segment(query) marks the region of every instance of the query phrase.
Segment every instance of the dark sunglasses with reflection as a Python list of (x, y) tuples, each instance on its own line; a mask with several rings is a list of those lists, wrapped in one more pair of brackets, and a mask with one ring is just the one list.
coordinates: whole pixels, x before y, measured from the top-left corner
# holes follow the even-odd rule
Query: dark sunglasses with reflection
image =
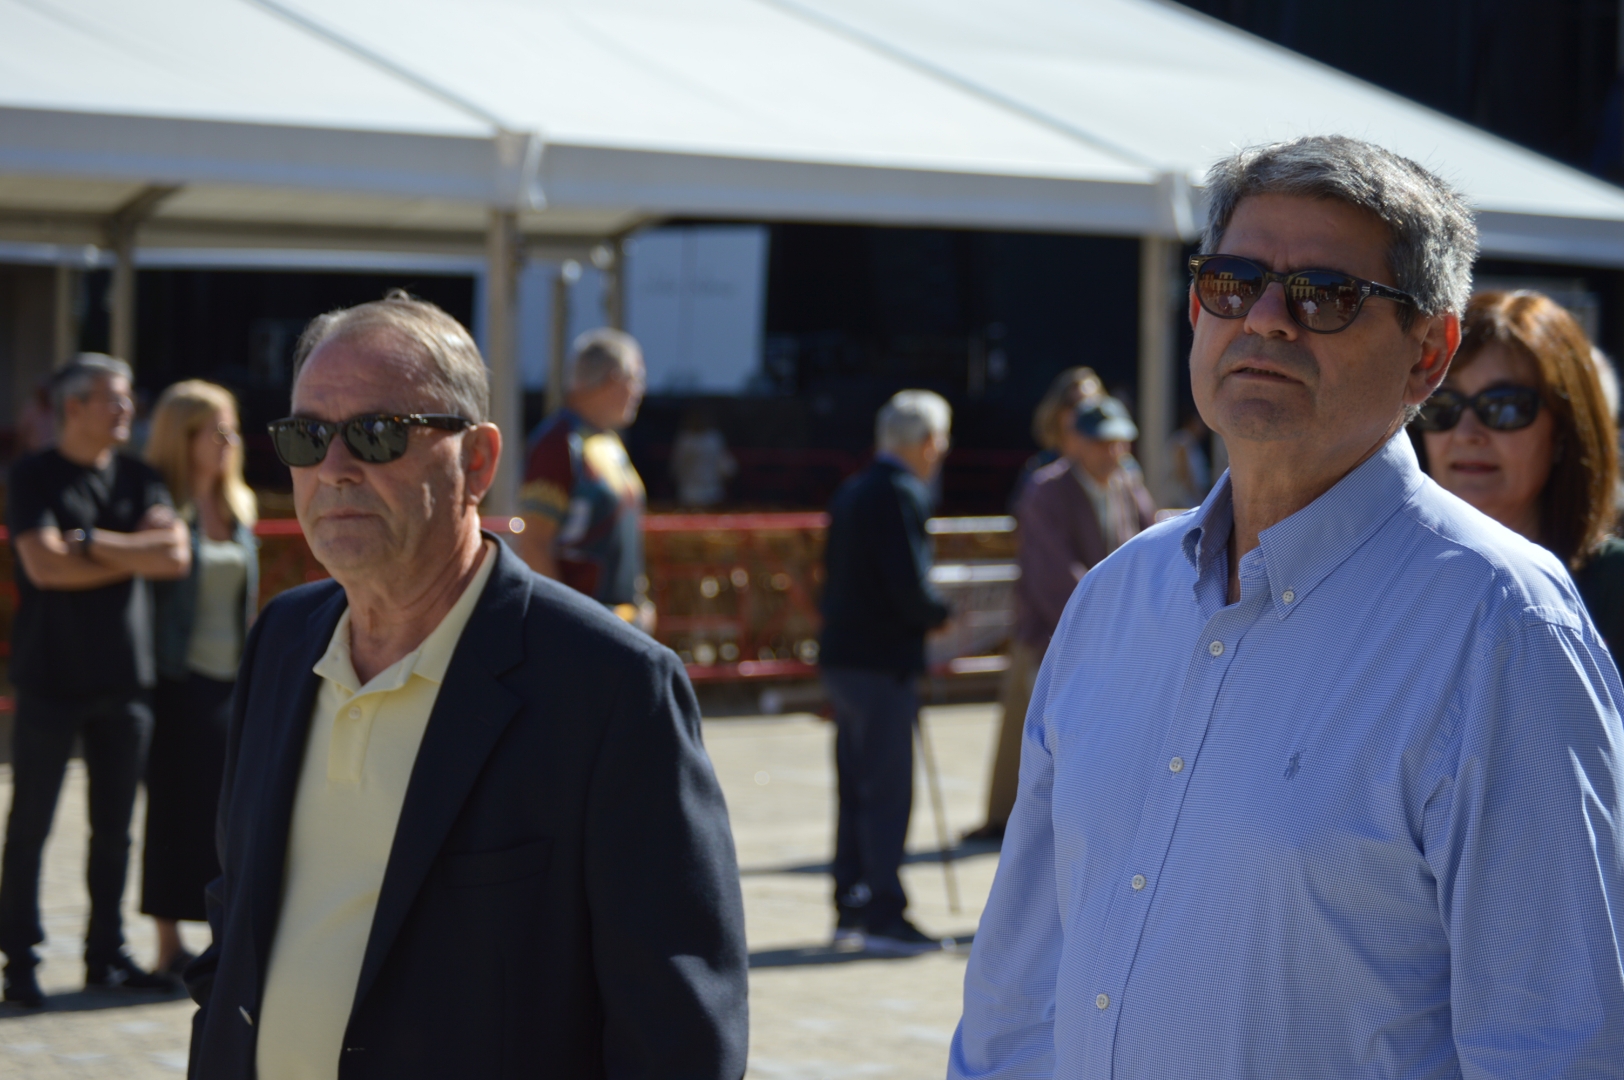
[(399, 459), (408, 451), (411, 427), (425, 427), (450, 431), (461, 431), (476, 424), (466, 418), (447, 414), (367, 414), (340, 421), (327, 421), (303, 417), (287, 417), (267, 424), (277, 457), (288, 467), (309, 467), (321, 464), (334, 438), (341, 438), (348, 450), (360, 461), (371, 464), (385, 464)]
[(1414, 427), (1422, 431), (1441, 432), (1450, 430), (1457, 426), (1466, 409), (1470, 408), (1484, 426), (1495, 431), (1507, 432), (1529, 427), (1537, 417), (1541, 404), (1540, 392), (1534, 388), (1511, 385), (1501, 385), (1488, 388), (1469, 397), (1449, 388), (1438, 389), (1422, 406)]
[(1375, 297), (1420, 308), (1415, 299), (1399, 289), (1332, 270), (1309, 269), (1287, 274), (1277, 273), (1252, 260), (1228, 254), (1196, 255), (1189, 260), (1196, 295), (1204, 311), (1223, 319), (1244, 318), (1273, 281), (1282, 283), (1288, 314), (1297, 325), (1312, 333), (1331, 334), (1346, 329), (1357, 317), (1366, 298)]

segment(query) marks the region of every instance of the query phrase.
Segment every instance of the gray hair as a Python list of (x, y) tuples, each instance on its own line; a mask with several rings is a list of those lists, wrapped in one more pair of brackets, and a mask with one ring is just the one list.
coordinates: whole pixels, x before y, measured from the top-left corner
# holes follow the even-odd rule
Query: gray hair
[(592, 390), (614, 379), (626, 378), (643, 365), (642, 349), (636, 339), (624, 331), (608, 328), (599, 328), (581, 333), (572, 344), (566, 375), (567, 390)]
[(879, 410), (876, 420), (876, 445), (881, 452), (893, 452), (917, 446), (933, 435), (947, 436), (951, 425), (952, 411), (947, 401), (936, 393), (925, 390), (904, 390), (897, 393)]
[(133, 382), (133, 374), (130, 365), (123, 360), (101, 353), (81, 353), (53, 374), (49, 386), (49, 396), (53, 413), (60, 424), (64, 418), (66, 402), (69, 398), (83, 401), (91, 393), (99, 380), (120, 377)]
[(490, 374), (472, 337), (462, 325), (437, 305), (413, 297), (401, 289), (390, 290), (383, 299), (329, 312), (314, 318), (301, 335), (294, 353), (292, 376), (295, 384), (306, 361), (320, 346), (336, 340), (353, 340), (379, 334), (392, 334), (414, 348), (422, 361), (427, 388), (447, 411), (481, 424), (489, 419)]
[[(1250, 195), (1275, 194), (1336, 199), (1371, 212), (1388, 226), (1391, 236), (1387, 257), (1394, 279), (1390, 284), (1414, 297), (1423, 315), (1463, 314), (1471, 295), (1471, 272), (1478, 248), (1477, 230), (1470, 210), (1460, 193), (1417, 163), (1371, 143), (1343, 136), (1315, 136), (1243, 149), (1213, 165), (1207, 176), (1208, 215), (1201, 250), (1215, 253), (1239, 203)], [(1407, 330), (1416, 313), (1401, 304), (1398, 318)]]

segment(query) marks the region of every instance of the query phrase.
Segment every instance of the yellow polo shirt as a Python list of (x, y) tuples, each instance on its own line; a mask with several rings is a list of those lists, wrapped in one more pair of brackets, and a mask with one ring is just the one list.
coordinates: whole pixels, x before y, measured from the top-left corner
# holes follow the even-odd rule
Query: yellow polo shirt
[(290, 826), (283, 897), (258, 1020), (257, 1067), (260, 1080), (336, 1080), (343, 1041), (395, 831), (419, 747), (452, 655), (494, 566), (495, 548), (487, 542), (483, 564), (461, 597), (420, 647), (360, 686), (350, 658), (350, 612), (342, 614), (325, 654), (312, 670), (321, 677)]

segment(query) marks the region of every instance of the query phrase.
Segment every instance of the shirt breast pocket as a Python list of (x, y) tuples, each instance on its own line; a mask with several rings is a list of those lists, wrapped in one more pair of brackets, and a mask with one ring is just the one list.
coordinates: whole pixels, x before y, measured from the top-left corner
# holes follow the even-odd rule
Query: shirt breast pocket
[(443, 864), (443, 878), (447, 886), (454, 888), (469, 888), (510, 883), (529, 879), (543, 874), (549, 866), (551, 839), (541, 838), (500, 850), (457, 853), (447, 855)]

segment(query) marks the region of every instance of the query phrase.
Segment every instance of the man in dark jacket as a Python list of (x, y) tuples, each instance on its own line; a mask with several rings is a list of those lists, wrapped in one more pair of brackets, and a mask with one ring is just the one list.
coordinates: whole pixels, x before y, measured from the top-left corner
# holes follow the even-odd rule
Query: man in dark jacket
[(736, 1080), (745, 1071), (747, 962), (737, 868), (722, 795), (702, 746), (696, 700), (676, 656), (587, 598), (534, 572), (479, 525), (478, 504), (494, 481), (502, 436), (488, 420), (487, 371), (468, 333), (440, 309), (400, 295), (321, 318), (306, 332), (295, 359), (294, 416), (270, 425), (277, 453), (291, 469), (300, 528), (335, 580), (297, 588), (267, 605), (247, 642), (234, 701), (219, 824), (222, 876), (208, 890), (215, 944), (187, 973), (197, 1002), (190, 1075), (197, 1078), (684, 1077)]
[(928, 391), (908, 390), (897, 393), (878, 413), (875, 462), (842, 485), (831, 502), (823, 600), (822, 677), (835, 710), (839, 807), (835, 862), (836, 944), (862, 942), (872, 951), (908, 954), (940, 947), (903, 917), (907, 901), (899, 876), (912, 802), (913, 730), (918, 714), (917, 677), (924, 671), (926, 633), (948, 621), (950, 610), (929, 580), (933, 556), (925, 525), (931, 507), (930, 484), (947, 452), (951, 410), (944, 399)]

